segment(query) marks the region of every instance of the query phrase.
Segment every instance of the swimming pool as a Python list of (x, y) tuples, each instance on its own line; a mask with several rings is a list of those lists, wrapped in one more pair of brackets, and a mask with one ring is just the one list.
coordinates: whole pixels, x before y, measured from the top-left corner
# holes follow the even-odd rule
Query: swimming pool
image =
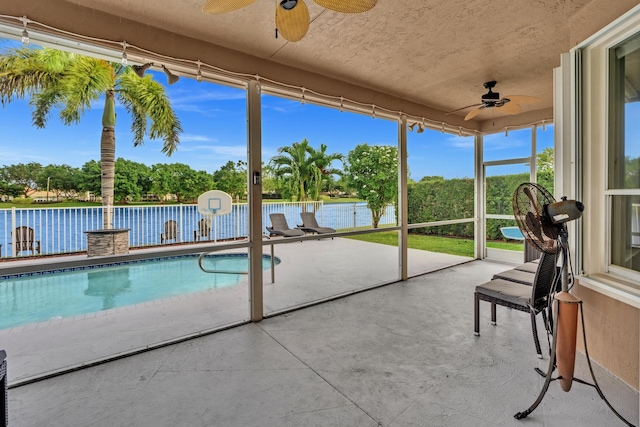
[[(213, 274), (203, 272), (198, 265), (198, 255), (187, 255), (178, 257), (150, 259), (105, 266), (93, 266), (73, 269), (32, 273), (25, 275), (0, 277), (0, 330), (25, 324), (85, 314), (193, 293), (209, 289), (230, 287), (247, 280), (246, 274)], [(208, 254), (203, 260), (203, 266), (208, 270), (216, 270), (246, 272), (248, 268), (247, 254)], [(262, 264), (264, 269), (270, 268), (271, 256), (263, 255)], [(274, 261), (277, 265), (281, 261), (275, 257)]]

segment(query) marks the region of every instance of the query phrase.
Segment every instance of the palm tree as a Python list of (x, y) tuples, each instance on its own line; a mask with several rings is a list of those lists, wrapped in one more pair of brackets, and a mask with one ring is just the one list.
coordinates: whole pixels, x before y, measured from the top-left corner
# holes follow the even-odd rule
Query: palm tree
[(315, 166), (314, 165), (315, 158), (310, 156), (313, 149), (305, 138), (302, 142), (294, 142), (291, 146), (287, 146), (278, 148), (278, 155), (274, 156), (270, 162), (274, 169), (275, 177), (286, 180), (290, 186), (293, 194), (299, 201), (305, 201), (307, 196), (307, 190), (313, 176)]
[(169, 156), (176, 150), (182, 130), (180, 123), (173, 111), (163, 86), (149, 77), (139, 78), (130, 67), (104, 60), (46, 48), (31, 48), (24, 47), (7, 50), (0, 59), (0, 102), (3, 106), (15, 99), (29, 97), (32, 108), (33, 125), (44, 129), (51, 109), (60, 109), (59, 117), (64, 125), (77, 124), (85, 111), (91, 108), (91, 103), (104, 96), (101, 143), (101, 192), (103, 209), (103, 228), (112, 228), (112, 213), (115, 167), (115, 128), (116, 120), (115, 107), (116, 97), (132, 118), (133, 145), (137, 146), (142, 144), (146, 135), (153, 139), (162, 138), (164, 143), (162, 151)]
[(314, 160), (314, 166), (311, 193), (312, 200), (318, 200), (323, 183), (330, 181), (332, 176), (335, 175), (342, 176), (343, 174), (342, 170), (332, 167), (333, 161), (337, 160), (343, 162), (344, 156), (339, 153), (326, 154), (327, 144), (320, 144), (320, 150), (311, 149), (311, 156)]

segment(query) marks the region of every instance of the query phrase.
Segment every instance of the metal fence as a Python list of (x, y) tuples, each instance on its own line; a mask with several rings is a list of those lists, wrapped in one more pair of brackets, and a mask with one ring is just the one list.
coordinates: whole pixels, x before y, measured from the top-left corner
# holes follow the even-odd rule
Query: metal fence
[[(102, 228), (103, 207), (44, 208), (14, 208), (0, 210), (0, 257), (12, 257), (29, 256), (38, 252), (42, 254), (62, 254), (86, 251), (87, 241), (85, 231), (98, 230)], [(198, 241), (198, 223), (203, 217), (197, 210), (197, 205), (178, 205), (126, 206), (113, 207), (113, 228), (129, 228), (129, 244), (130, 248), (161, 245), (161, 234), (165, 232), (165, 223), (171, 220), (176, 221), (178, 226), (177, 238), (163, 244), (191, 242)], [(325, 204), (321, 202), (285, 202), (263, 203), (262, 210), (263, 221), (262, 228), (266, 234), (266, 227), (270, 225), (269, 214), (278, 212), (285, 214), (289, 226), (293, 228), (301, 223), (300, 213), (304, 211), (315, 212), (318, 224), (340, 230), (371, 227), (372, 223), (371, 213), (365, 203), (347, 203)], [(214, 241), (241, 238), (248, 235), (248, 207), (246, 203), (232, 204), (232, 213), (212, 219), (210, 239)], [(19, 251), (24, 248), (13, 244), (16, 240), (16, 228), (23, 226), (33, 230), (33, 249)], [(394, 207), (389, 205), (379, 225), (396, 224)]]

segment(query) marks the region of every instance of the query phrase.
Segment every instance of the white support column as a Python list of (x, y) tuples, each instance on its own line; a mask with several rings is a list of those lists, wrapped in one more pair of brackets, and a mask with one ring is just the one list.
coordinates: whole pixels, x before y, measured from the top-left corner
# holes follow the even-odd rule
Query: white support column
[(408, 196), (407, 181), (408, 177), (407, 154), (407, 119), (404, 115), (400, 117), (398, 125), (398, 220), (401, 229), (399, 232), (398, 252), (399, 260), (399, 278), (405, 282), (408, 278)]
[(486, 248), (485, 208), (486, 204), (485, 197), (485, 171), (483, 159), (483, 136), (477, 133), (474, 138), (474, 210), (475, 214), (474, 231), (474, 257), (477, 259), (484, 259), (486, 256)]
[(262, 203), (261, 136), (261, 88), (258, 82), (252, 81), (248, 83), (247, 94), (247, 127), (248, 149), (248, 192), (249, 226), (248, 238), (250, 243), (249, 252), (249, 295), (250, 317), (251, 321), (260, 321), (263, 317), (263, 281), (262, 258)]
[(530, 182), (537, 182), (537, 125), (533, 125), (531, 128), (531, 151), (530, 172)]

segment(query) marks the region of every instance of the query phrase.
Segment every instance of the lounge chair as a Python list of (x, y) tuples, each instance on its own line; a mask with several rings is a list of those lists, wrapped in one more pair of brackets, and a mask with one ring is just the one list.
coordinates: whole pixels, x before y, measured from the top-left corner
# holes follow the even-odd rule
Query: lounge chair
[(314, 212), (301, 212), (300, 214), (303, 223), (297, 227), (299, 229), (305, 232), (308, 232), (320, 234), (335, 233), (336, 231), (335, 229), (328, 227), (322, 227), (318, 224)]
[(203, 218), (198, 221), (197, 226), (197, 230), (194, 230), (194, 241), (198, 241), (202, 239), (211, 240), (210, 233), (211, 235), (211, 219)]
[(515, 240), (524, 241), (525, 239), (519, 227), (501, 227), (500, 230), (503, 236), (504, 237), (508, 240)]
[(34, 253), (40, 254), (40, 241), (35, 239), (35, 234), (33, 228), (25, 226), (20, 226), (15, 229), (16, 254), (23, 251), (31, 251), (33, 255)]
[(299, 229), (291, 229), (288, 225), (285, 215), (281, 213), (272, 213), (268, 216), (270, 216), (271, 223), (271, 227), (266, 228), (269, 232), (271, 236), (276, 236), (291, 237), (302, 236), (306, 233)]
[(543, 358), (538, 337), (536, 323), (536, 315), (540, 312), (546, 325), (547, 319), (545, 310), (548, 306), (548, 301), (550, 290), (553, 285), (557, 270), (557, 255), (544, 253), (540, 261), (531, 286), (504, 279), (494, 279), (476, 287), (474, 295), (474, 331), (476, 335), (480, 335), (479, 330), (479, 304), (480, 300), (491, 302), (491, 323), (496, 325), (496, 304), (530, 313), (534, 343), (538, 357)]
[(175, 240), (177, 243), (178, 234), (179, 234), (177, 221), (173, 220), (167, 220), (164, 225), (164, 232), (160, 236), (161, 244), (166, 242), (170, 240)]

